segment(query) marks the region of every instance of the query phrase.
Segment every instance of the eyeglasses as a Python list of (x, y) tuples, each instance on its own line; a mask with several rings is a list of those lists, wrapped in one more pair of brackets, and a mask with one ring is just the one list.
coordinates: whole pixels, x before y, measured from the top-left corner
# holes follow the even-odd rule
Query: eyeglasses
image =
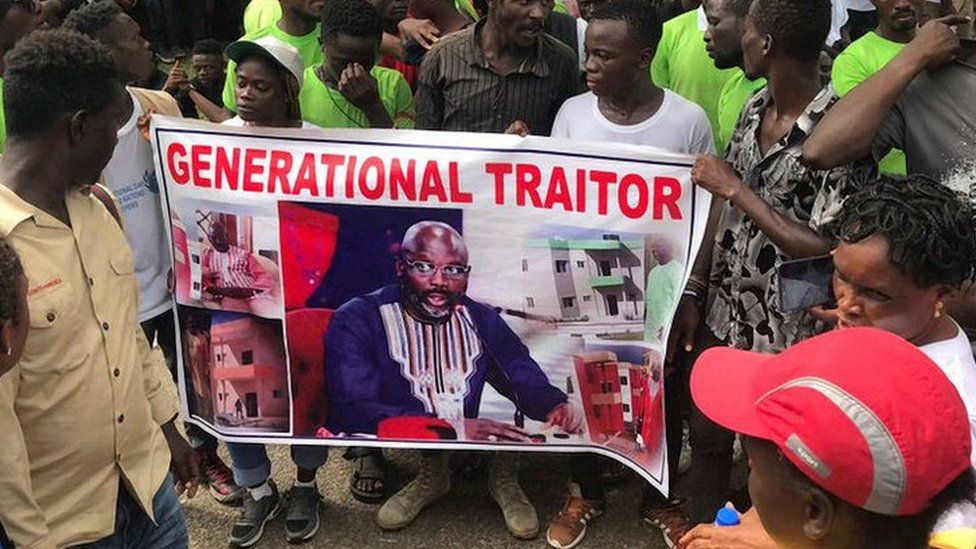
[(403, 259), (403, 262), (418, 275), (426, 277), (433, 276), (439, 270), (446, 278), (462, 278), (468, 275), (471, 269), (471, 265), (465, 265), (451, 264), (438, 266), (430, 262), (420, 260), (414, 261)]

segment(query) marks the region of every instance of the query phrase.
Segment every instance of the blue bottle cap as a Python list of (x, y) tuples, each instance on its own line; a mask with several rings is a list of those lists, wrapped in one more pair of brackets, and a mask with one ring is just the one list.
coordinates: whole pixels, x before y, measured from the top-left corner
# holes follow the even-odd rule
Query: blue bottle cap
[(724, 507), (719, 509), (716, 515), (715, 521), (715, 525), (720, 526), (735, 526), (740, 524), (739, 515), (737, 511), (729, 508)]

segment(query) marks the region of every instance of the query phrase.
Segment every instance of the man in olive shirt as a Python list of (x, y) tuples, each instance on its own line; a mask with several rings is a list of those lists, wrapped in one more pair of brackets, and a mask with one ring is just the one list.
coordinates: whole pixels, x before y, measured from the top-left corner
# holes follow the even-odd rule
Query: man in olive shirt
[(119, 209), (103, 189), (92, 192), (91, 182), (96, 180), (113, 154), (124, 94), (108, 51), (87, 37), (63, 30), (38, 32), (24, 39), (6, 58), (7, 151), (0, 161), (0, 232), (20, 255), (28, 281), (29, 336), (20, 362), (0, 383), (0, 518), (18, 547), (50, 548), (100, 541), (107, 546), (148, 547), (186, 547), (186, 526), (169, 473), (171, 463), (183, 489), (194, 495), (199, 472), (192, 450), (175, 428), (179, 403), (162, 355), (150, 348), (137, 319), (138, 290), (133, 273), (133, 259), (117, 217)]
[(582, 92), (581, 77), (576, 53), (543, 31), (544, 23), (552, 9), (552, 0), (490, 0), (486, 17), (472, 26), (441, 39), (426, 55), (422, 64), (416, 97), (418, 129), (497, 133), (549, 135), (556, 114), (565, 100)]

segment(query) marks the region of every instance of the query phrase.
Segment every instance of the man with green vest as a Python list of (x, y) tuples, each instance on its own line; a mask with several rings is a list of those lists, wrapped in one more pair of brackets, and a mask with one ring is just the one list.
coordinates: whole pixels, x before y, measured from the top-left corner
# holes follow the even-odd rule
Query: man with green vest
[(651, 67), (651, 76), (656, 85), (668, 89), (697, 104), (705, 110), (712, 127), (713, 135), (718, 135), (718, 108), (719, 94), (725, 84), (734, 74), (733, 70), (716, 68), (706, 50), (704, 35), (707, 24), (703, 7), (672, 19), (664, 24), (662, 37)]
[[(835, 92), (840, 96), (844, 96), (852, 89), (879, 71), (886, 65), (914, 38), (923, 7), (924, 0), (872, 0), (879, 17), (879, 24), (875, 30), (866, 34), (854, 42), (837, 57), (833, 65), (832, 76)], [(879, 163), (879, 172), (892, 175), (906, 175), (906, 160), (903, 150), (891, 150)]]
[(761, 89), (766, 85), (766, 79), (761, 77), (754, 79), (748, 78), (743, 70), (743, 57), (741, 45), (741, 39), (744, 32), (744, 22), (753, 0), (706, 0), (705, 5), (708, 24), (704, 37), (707, 51), (717, 69), (730, 69), (734, 72), (720, 91), (717, 108), (718, 124), (718, 133), (716, 137), (719, 154), (723, 153), (732, 136), (741, 113), (746, 103)]

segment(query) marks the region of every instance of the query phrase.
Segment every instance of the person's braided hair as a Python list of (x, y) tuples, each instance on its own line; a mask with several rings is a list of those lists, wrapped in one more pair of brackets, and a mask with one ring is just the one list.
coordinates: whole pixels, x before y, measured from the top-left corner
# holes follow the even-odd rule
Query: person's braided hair
[(881, 178), (865, 186), (846, 200), (834, 224), (840, 241), (855, 243), (875, 235), (881, 235), (888, 241), (890, 262), (903, 274), (909, 277), (922, 289), (941, 284), (956, 288), (973, 279), (976, 269), (976, 232), (972, 205), (960, 195), (936, 181), (924, 176), (911, 176), (904, 180)]
[(4, 238), (0, 237), (0, 321), (15, 320), (20, 316), (20, 298), (19, 293), (21, 289), (20, 278), (23, 274), (23, 267), (16, 252)]

